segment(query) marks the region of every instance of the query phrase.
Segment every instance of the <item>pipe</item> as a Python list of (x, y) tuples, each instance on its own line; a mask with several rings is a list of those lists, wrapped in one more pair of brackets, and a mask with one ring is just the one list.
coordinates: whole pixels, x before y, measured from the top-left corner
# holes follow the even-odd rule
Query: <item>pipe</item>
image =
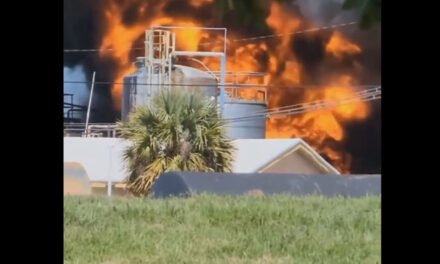
[(95, 128), (95, 129), (99, 129), (106, 130), (107, 132), (108, 137), (112, 137), (112, 134), (114, 134), (116, 129), (116, 125), (89, 125), (87, 129), (87, 133), (90, 134), (91, 130)]
[(95, 72), (94, 70), (93, 74), (91, 88), (89, 99), (89, 102), (87, 112), (86, 122), (85, 133), (86, 137), (88, 136), (87, 131), (90, 114), (90, 111), (92, 100), (94, 86), (96, 70)]
[(71, 112), (83, 112), (86, 110), (84, 109), (69, 109), (66, 114), (67, 114), (67, 118), (73, 118), (73, 115), (71, 115), (70, 116)]
[(210, 70), (203, 62), (199, 60), (194, 58), (189, 58), (193, 61), (197, 62), (205, 68), (210, 75), (211, 73), (211, 77), (212, 75), (218, 82), (218, 80), (217, 76), (213, 73), (214, 72)]
[(220, 84), (220, 111), (222, 118), (223, 116), (224, 107), (225, 99), (225, 85), (224, 87), (225, 79), (225, 74), (226, 68), (225, 70), (226, 64), (225, 66), (226, 60), (225, 54), (224, 53), (221, 57), (221, 61)]

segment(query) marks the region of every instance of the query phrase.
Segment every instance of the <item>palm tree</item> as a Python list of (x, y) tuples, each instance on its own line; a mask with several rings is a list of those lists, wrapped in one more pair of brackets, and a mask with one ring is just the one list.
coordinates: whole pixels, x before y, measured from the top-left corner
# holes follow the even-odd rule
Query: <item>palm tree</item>
[(129, 116), (127, 122), (118, 122), (118, 130), (122, 138), (129, 140), (132, 144), (124, 151), (124, 158), (128, 172), (127, 183), (127, 189), (137, 196), (147, 196), (150, 189), (155, 180), (163, 173), (169, 171), (230, 172), (231, 168), (233, 147), (231, 141), (227, 138), (224, 123), (219, 114), (215, 103), (198, 94), (185, 92), (175, 88), (154, 95), (148, 107), (137, 107)]

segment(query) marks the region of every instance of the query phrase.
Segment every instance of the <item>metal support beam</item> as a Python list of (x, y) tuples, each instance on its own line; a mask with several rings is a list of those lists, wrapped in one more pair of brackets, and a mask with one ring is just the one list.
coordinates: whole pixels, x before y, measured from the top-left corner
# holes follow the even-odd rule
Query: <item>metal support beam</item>
[(110, 197), (111, 197), (112, 193), (112, 159), (113, 145), (110, 145), (109, 150), (109, 172), (107, 182), (107, 196)]
[(224, 53), (220, 52), (214, 52), (196, 51), (174, 51), (173, 53), (177, 56), (201, 56), (205, 57), (209, 56), (214, 57), (219, 57), (224, 56)]
[(96, 71), (94, 71), (93, 74), (91, 88), (89, 99), (88, 109), (87, 110), (86, 122), (85, 131), (84, 131), (86, 138), (88, 135), (88, 126), (90, 114), (91, 105), (92, 101), (93, 93), (95, 78)]
[(224, 53), (221, 57), (221, 61), (220, 83), (220, 106), (221, 116), (223, 117), (224, 108), (224, 104), (226, 99), (225, 92), (225, 66), (226, 60), (225, 55)]

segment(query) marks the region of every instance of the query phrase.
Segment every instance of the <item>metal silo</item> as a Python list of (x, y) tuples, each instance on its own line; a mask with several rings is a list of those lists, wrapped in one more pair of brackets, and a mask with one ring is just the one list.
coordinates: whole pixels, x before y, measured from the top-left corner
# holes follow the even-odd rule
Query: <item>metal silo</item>
[(224, 106), (223, 113), (223, 117), (227, 123), (227, 127), (228, 135), (231, 139), (256, 139), (265, 138), (266, 118), (263, 114), (266, 109), (266, 102), (255, 102), (242, 100), (238, 101), (227, 100)]
[(128, 115), (131, 110), (131, 106), (132, 104), (130, 96), (131, 96), (132, 91), (136, 89), (136, 80), (137, 78), (135, 74), (133, 74), (127, 76), (123, 78), (123, 89), (122, 93), (121, 112), (121, 120), (125, 121)]
[(126, 120), (127, 116), (134, 106), (147, 103), (148, 95), (151, 94), (146, 84), (146, 79), (147, 74), (144, 66), (143, 57), (137, 59), (135, 63), (136, 67), (136, 72), (126, 76), (123, 79), (123, 87), (121, 109), (121, 119)]
[[(148, 78), (146, 68), (145, 70), (143, 58), (138, 58), (135, 64), (137, 69), (135, 73), (128, 75), (124, 77), (121, 110), (121, 119), (125, 121), (132, 108), (139, 105), (147, 105), (152, 96), (161, 90), (170, 87), (172, 89), (184, 89), (190, 92), (197, 92), (209, 98), (216, 97), (217, 85), (217, 80), (215, 75), (190, 67), (181, 65), (172, 65), (171, 84), (169, 87), (167, 83), (158, 84), (156, 80), (157, 73), (153, 71), (153, 78)], [(154, 83), (149, 83), (152, 79)]]
[(217, 96), (217, 80), (215, 75), (195, 68), (181, 65), (174, 65), (171, 79), (172, 83), (176, 85), (176, 88), (184, 89), (189, 92), (196, 92), (201, 94), (209, 98)]
[(226, 122), (228, 136), (232, 139), (258, 139), (265, 138), (266, 121), (267, 93), (266, 87), (264, 84), (264, 80), (265, 74), (256, 72), (228, 72), (226, 75), (226, 90), (227, 96), (225, 104), (223, 108), (223, 117)]
[[(223, 52), (195, 51), (182, 51), (176, 50), (175, 39), (175, 33), (166, 29), (182, 27), (157, 27), (146, 31), (145, 52), (145, 57), (138, 58), (136, 64), (137, 71), (125, 77), (122, 98), (121, 116), (124, 121), (134, 106), (149, 104), (152, 96), (162, 89), (183, 89), (189, 92), (197, 92), (220, 103), (222, 118), (227, 122), (227, 129), (230, 139), (264, 138), (265, 134), (267, 95), (266, 90), (262, 89), (264, 81), (264, 74), (252, 72), (226, 72), (225, 67), (226, 41)], [(199, 62), (208, 71), (202, 71), (196, 68), (175, 64), (177, 56), (212, 56), (220, 58), (220, 72), (214, 72), (197, 59), (191, 59)], [(226, 40), (226, 29), (221, 29), (225, 34)]]

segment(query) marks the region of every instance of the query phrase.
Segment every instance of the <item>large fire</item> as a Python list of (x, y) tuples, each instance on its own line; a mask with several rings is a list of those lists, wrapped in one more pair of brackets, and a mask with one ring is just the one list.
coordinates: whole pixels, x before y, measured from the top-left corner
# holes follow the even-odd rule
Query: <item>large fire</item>
[[(263, 81), (268, 85), (268, 107), (272, 108), (304, 102), (329, 99), (336, 100), (352, 96), (355, 92), (353, 86), (357, 84), (356, 73), (362, 68), (357, 66), (354, 71), (347, 73), (333, 73), (322, 76), (326, 81), (326, 86), (318, 87), (309, 87), (304, 84), (305, 74), (304, 66), (292, 50), (292, 44), (296, 37), (292, 33), (309, 24), (276, 1), (271, 1), (269, 14), (266, 19), (267, 26), (276, 34), (284, 34), (281, 38), (253, 40), (249, 42), (233, 41), (244, 37), (228, 27), (227, 71), (264, 71), (267, 75)], [(110, 56), (117, 62), (117, 73), (114, 81), (118, 83), (122, 82), (122, 77), (133, 70), (132, 59), (133, 61), (132, 49), (139, 47), (139, 40), (144, 36), (145, 30), (154, 25), (199, 26), (210, 26), (216, 21), (197, 21), (186, 14), (169, 16), (165, 9), (167, 1), (148, 1), (139, 5), (140, 0), (120, 1), (112, 0), (105, 14), (107, 30), (101, 44), (101, 56)], [(267, 138), (282, 138), (301, 137), (322, 154), (344, 174), (350, 171), (351, 156), (343, 152), (338, 146), (344, 139), (344, 124), (352, 121), (365, 119), (369, 113), (369, 105), (363, 102), (356, 102), (351, 104), (342, 105), (329, 110), (324, 110), (297, 115), (280, 117), (268, 119), (266, 134)], [(176, 43), (179, 49), (189, 50), (206, 49), (214, 51), (223, 49), (221, 35), (214, 35), (198, 30), (185, 30), (176, 34), (177, 38)], [(362, 49), (339, 32), (335, 31), (327, 38), (324, 48), (325, 59), (334, 61), (343, 60), (347, 56), (353, 56), (361, 53)], [(133, 23), (124, 23), (123, 13), (134, 6), (138, 6), (137, 13), (138, 19)], [(188, 0), (194, 12), (201, 8), (213, 5), (213, 0)], [(121, 85), (115, 84), (112, 89), (115, 107), (120, 108)], [(202, 60), (211, 69), (219, 70), (219, 60), (214, 58), (206, 58)], [(210, 41), (210, 45), (203, 44)], [(112, 48), (111, 52), (105, 51)], [(247, 96), (245, 91), (242, 96)]]
[(344, 37), (340, 32), (335, 31), (332, 37), (326, 46), (326, 51), (336, 57), (340, 59), (345, 55), (357, 54), (361, 52), (361, 48), (355, 44), (354, 44), (350, 42), (346, 39)]

